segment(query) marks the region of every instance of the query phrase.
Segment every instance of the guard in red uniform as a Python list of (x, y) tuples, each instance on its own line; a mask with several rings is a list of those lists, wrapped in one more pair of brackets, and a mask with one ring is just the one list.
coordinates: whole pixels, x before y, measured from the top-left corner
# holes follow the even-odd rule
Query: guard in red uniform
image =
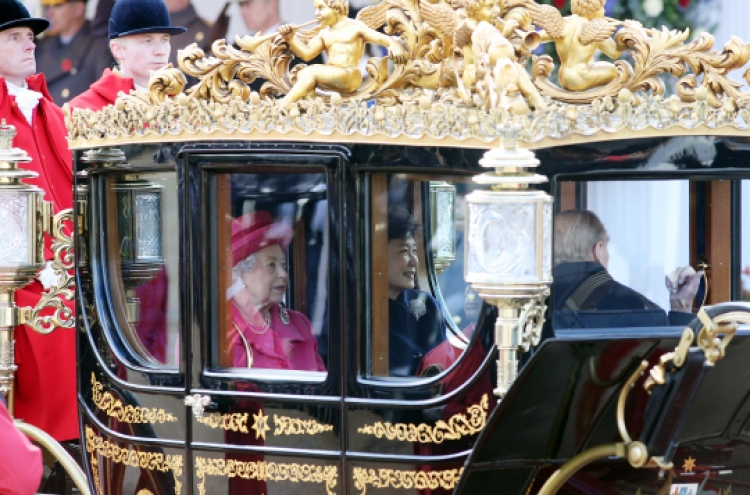
[[(26, 181), (46, 191), (45, 199), (53, 203), (55, 212), (72, 207), (72, 179), (71, 156), (66, 139), (67, 134), (62, 112), (54, 103), (48, 92), (44, 76), (36, 73), (34, 36), (44, 31), (50, 25), (46, 19), (31, 18), (27, 9), (18, 0), (0, 0), (0, 118), (16, 128), (17, 134), (13, 145), (26, 151), (33, 161), (23, 166), (38, 173), (40, 177)], [(14, 415), (46, 431), (60, 442), (79, 438), (76, 392), (76, 362), (75, 329), (58, 329), (47, 335), (41, 335), (24, 326), (19, 326), (15, 332), (16, 362), (18, 366), (14, 391)], [(35, 306), (39, 299), (43, 287), (36, 281), (15, 293), (15, 301), (18, 306)], [(51, 253), (47, 250), (47, 258), (51, 259)]]
[(98, 110), (114, 102), (120, 92), (129, 93), (132, 89), (146, 90), (151, 72), (156, 71), (167, 65), (171, 51), (170, 39), (172, 35), (180, 34), (187, 30), (183, 27), (171, 26), (170, 15), (163, 0), (118, 0), (113, 8), (109, 22), (110, 49), (118, 65), (114, 71), (106, 69), (101, 78), (85, 92), (69, 102), (70, 108), (83, 108)]

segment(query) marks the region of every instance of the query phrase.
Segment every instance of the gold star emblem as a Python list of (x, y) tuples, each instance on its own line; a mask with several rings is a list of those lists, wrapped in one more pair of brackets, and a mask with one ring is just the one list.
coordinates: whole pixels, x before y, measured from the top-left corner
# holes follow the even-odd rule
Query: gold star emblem
[(692, 473), (694, 469), (696, 464), (696, 460), (691, 457), (689, 457), (684, 461), (683, 466), (683, 471), (687, 473)]
[(254, 422), (253, 426), (251, 428), (256, 431), (256, 439), (262, 437), (265, 441), (266, 435), (266, 431), (270, 430), (270, 426), (268, 424), (268, 416), (265, 416), (261, 409), (258, 414), (253, 414)]

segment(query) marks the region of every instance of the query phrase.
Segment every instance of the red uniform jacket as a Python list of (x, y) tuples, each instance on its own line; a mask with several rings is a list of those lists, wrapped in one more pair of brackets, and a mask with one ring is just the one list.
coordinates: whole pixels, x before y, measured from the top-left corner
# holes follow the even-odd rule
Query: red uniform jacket
[[(15, 416), (44, 430), (58, 440), (69, 440), (79, 438), (76, 390), (76, 337), (74, 329), (57, 329), (48, 335), (41, 335), (24, 326), (18, 326), (15, 333), (16, 362), (18, 366), (14, 396)], [(48, 92), (43, 74), (30, 76), (26, 81), (30, 89), (42, 93), (43, 97), (35, 109), (30, 126), (15, 102), (15, 97), (9, 95), (4, 79), (0, 78), (0, 117), (15, 127), (17, 132), (12, 146), (25, 150), (33, 160), (22, 167), (39, 173), (39, 177), (25, 182), (41, 187), (46, 192), (45, 199), (53, 203), (55, 212), (72, 207), (72, 177), (71, 156), (66, 139), (67, 133), (62, 112), (54, 103)], [(18, 306), (34, 306), (40, 298), (42, 287), (37, 280), (16, 292), (15, 301)], [(73, 307), (73, 302), (66, 302), (67, 306)]]
[(100, 79), (91, 85), (88, 90), (71, 100), (68, 104), (71, 108), (82, 108), (97, 111), (108, 105), (113, 104), (117, 98), (119, 92), (123, 92), (126, 94), (135, 89), (133, 78), (124, 77), (114, 72), (109, 69), (105, 69)]

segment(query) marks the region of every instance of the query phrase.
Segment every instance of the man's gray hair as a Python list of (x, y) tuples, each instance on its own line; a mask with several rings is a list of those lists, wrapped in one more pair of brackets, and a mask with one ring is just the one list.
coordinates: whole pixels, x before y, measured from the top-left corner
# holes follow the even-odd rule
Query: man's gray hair
[(554, 224), (554, 265), (569, 262), (594, 261), (594, 248), (598, 242), (608, 242), (609, 238), (607, 232), (599, 218), (593, 212), (586, 210), (569, 210), (555, 215)]
[(242, 274), (247, 271), (252, 270), (258, 259), (257, 253), (253, 253), (243, 260), (239, 262), (233, 267), (232, 272), (232, 278), (234, 282), (238, 281), (242, 279)]

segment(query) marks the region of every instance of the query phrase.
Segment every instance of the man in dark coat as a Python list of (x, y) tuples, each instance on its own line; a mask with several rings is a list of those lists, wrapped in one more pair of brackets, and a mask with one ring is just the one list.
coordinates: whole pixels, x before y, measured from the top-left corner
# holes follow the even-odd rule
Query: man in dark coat
[(609, 259), (608, 245), (609, 237), (599, 218), (592, 212), (585, 210), (570, 210), (556, 215), (554, 225), (554, 250), (555, 264), (553, 276), (553, 328), (602, 327), (627, 327), (681, 325), (689, 323), (693, 318), (692, 309), (693, 301), (697, 292), (701, 275), (688, 267), (681, 268), (675, 273), (674, 280), (668, 280), (671, 310), (668, 315), (664, 310), (641, 294), (613, 280), (607, 270)]
[(190, 0), (165, 0), (170, 16), (173, 25), (182, 26), (186, 28), (186, 32), (179, 34), (173, 36), (171, 40), (172, 48), (172, 52), (169, 59), (174, 67), (178, 67), (177, 60), (178, 51), (195, 42), (204, 51), (210, 48), (212, 29), (205, 20), (199, 17), (195, 9)]
[(43, 0), (42, 4), (46, 9), (46, 16), (50, 22), (53, 35), (49, 35), (38, 41), (36, 53), (38, 71), (45, 74), (48, 88), (56, 104), (61, 106), (72, 98), (87, 90), (92, 83), (97, 80), (104, 70), (113, 63), (107, 44), (107, 40), (93, 35), (90, 22), (85, 19), (86, 7), (86, 0)]

